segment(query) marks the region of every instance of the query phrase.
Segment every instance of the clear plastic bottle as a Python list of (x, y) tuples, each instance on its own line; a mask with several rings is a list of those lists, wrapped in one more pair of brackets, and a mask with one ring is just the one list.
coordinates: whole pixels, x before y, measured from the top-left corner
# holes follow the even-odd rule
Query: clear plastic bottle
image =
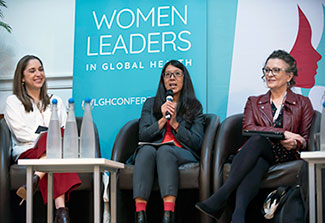
[(320, 134), (320, 149), (321, 151), (325, 151), (325, 101), (323, 101), (322, 106), (322, 114), (321, 119)]
[(94, 127), (91, 112), (91, 102), (90, 98), (86, 98), (84, 101), (84, 113), (82, 122), (81, 126), (80, 139), (80, 158), (95, 158), (95, 138)]
[(52, 111), (49, 124), (47, 138), (47, 142), (46, 157), (49, 158), (62, 158), (62, 140), (60, 127), (58, 115), (57, 103), (57, 99), (53, 99), (52, 101), (51, 110)]
[(74, 100), (75, 99), (71, 98), (69, 99), (68, 112), (67, 119), (65, 127), (63, 142), (63, 158), (78, 158), (79, 153), (78, 148), (78, 133), (76, 120), (74, 111), (75, 103), (74, 105)]

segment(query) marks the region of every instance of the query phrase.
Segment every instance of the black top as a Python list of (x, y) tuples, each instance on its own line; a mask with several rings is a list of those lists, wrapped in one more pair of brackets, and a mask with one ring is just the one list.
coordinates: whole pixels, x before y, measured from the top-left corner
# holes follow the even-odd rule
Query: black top
[[(282, 145), (279, 140), (271, 140), (271, 142), (273, 146), (273, 150), (272, 150), (277, 163), (285, 162), (299, 159), (299, 154), (295, 149), (289, 150), (288, 150), (284, 147)], [(282, 107), (279, 114), (278, 118), (273, 122), (273, 127), (280, 128), (284, 127), (283, 126), (283, 107)], [(272, 115), (274, 116), (276, 112), (277, 109), (273, 102), (272, 103), (271, 105), (272, 109)]]

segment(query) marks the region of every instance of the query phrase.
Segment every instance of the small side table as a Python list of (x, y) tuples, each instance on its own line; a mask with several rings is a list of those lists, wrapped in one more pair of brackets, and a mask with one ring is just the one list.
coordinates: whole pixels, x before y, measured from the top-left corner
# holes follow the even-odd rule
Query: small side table
[(48, 218), (47, 222), (52, 223), (53, 219), (53, 173), (67, 173), (74, 172), (78, 173), (87, 172), (92, 172), (94, 175), (94, 223), (100, 223), (100, 181), (101, 183), (100, 173), (106, 170), (110, 172), (110, 191), (111, 213), (111, 222), (116, 223), (116, 201), (117, 197), (116, 188), (117, 183), (116, 178), (118, 169), (124, 168), (124, 164), (122, 163), (102, 158), (82, 158), (78, 159), (18, 159), (18, 165), (22, 165), (27, 167), (26, 178), (27, 195), (26, 204), (26, 223), (32, 223), (33, 221), (32, 217), (33, 209), (32, 177), (35, 170), (48, 173)]
[[(310, 222), (323, 222), (322, 209), (322, 182), (321, 169), (325, 167), (325, 151), (312, 151), (308, 152), (301, 152), (301, 158), (307, 161), (308, 162), (309, 184), (309, 204)], [(315, 179), (316, 181), (316, 185), (317, 207), (317, 217), (318, 221), (316, 221), (315, 206)], [(316, 169), (316, 180), (315, 177), (315, 167)]]

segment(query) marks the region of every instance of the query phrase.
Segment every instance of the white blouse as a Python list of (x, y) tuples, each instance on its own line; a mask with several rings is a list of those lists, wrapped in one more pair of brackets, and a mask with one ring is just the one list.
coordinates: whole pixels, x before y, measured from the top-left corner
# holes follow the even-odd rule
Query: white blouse
[[(33, 111), (27, 113), (21, 101), (14, 95), (12, 95), (7, 98), (4, 116), (7, 123), (11, 132), (12, 144), (12, 158), (16, 161), (20, 155), (27, 150), (33, 148), (38, 141), (39, 133), (35, 133), (35, 132), (39, 126), (43, 126), (48, 127), (50, 121), (51, 111), (49, 104), (44, 112), (42, 112), (38, 109), (36, 103), (32, 102), (33, 107)], [(52, 96), (51, 100), (55, 98), (58, 100), (58, 113), (60, 125), (62, 127), (65, 123), (67, 114), (62, 99), (56, 96)]]

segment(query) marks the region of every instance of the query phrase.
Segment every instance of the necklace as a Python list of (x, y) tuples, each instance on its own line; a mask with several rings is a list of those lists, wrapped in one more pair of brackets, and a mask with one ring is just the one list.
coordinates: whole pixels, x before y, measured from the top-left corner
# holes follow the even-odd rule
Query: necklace
[[(276, 111), (273, 117), (273, 121), (274, 123), (276, 119), (277, 121), (277, 117), (278, 118), (282, 108), (285, 100), (286, 99), (287, 91), (284, 96), (280, 105), (281, 106), (278, 106)], [(272, 95), (270, 98), (270, 102), (272, 105)]]

